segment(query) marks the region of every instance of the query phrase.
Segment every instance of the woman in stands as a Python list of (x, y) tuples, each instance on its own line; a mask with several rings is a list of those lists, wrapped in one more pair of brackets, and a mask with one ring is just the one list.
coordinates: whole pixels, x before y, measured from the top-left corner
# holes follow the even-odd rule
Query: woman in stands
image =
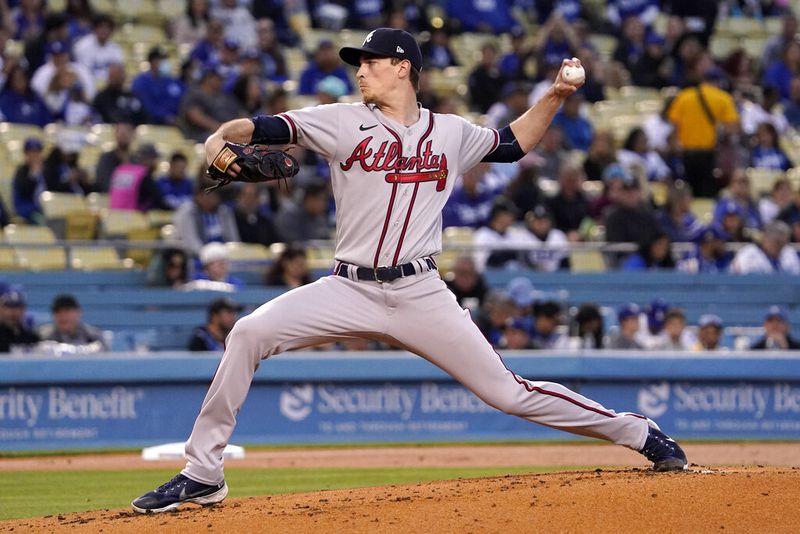
[(267, 272), (265, 278), (265, 285), (270, 286), (279, 286), (291, 289), (307, 284), (311, 282), (311, 274), (308, 267), (306, 251), (301, 247), (290, 245), (283, 251)]
[(30, 85), (30, 78), (26, 70), (18, 65), (13, 67), (8, 74), (6, 85), (0, 93), (0, 119), (13, 123), (32, 124), (42, 127), (52, 121), (52, 116), (45, 103), (32, 89)]

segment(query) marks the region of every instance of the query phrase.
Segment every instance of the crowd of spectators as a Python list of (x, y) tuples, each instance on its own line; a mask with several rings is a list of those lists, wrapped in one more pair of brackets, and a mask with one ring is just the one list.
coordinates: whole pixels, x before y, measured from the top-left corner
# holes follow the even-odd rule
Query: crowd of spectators
[[(69, 0), (63, 13), (50, 11), (43, 0), (0, 0), (0, 120), (14, 123), (87, 127), (97, 123), (114, 124), (114, 143), (90, 169), (80, 160), (87, 138), (65, 128), (50, 149), (36, 136), (25, 140), (23, 162), (15, 169), (3, 169), (13, 181), (12, 198), (0, 199), (0, 225), (10, 222), (8, 204), (28, 224), (44, 224), (40, 192), (107, 193), (111, 209), (172, 211), (177, 247), (157, 254), (150, 270), (154, 283), (179, 288), (217, 284), (241, 286), (224, 259), (221, 242), (289, 243), (264, 276), (265, 284), (295, 287), (311, 280), (303, 242), (331, 239), (335, 217), (327, 167), (315, 153), (296, 151), (303, 167), (291, 190), (250, 184), (207, 194), (202, 168), (190, 167), (191, 156), (179, 150), (162, 154), (151, 139), (137, 138), (136, 126), (150, 124), (178, 127), (186, 139), (201, 142), (226, 119), (286, 111), (292, 91), (311, 102), (328, 103), (356, 97), (351, 70), (341, 66), (334, 42), (323, 38), (310, 47), (303, 37), (303, 28), (368, 30), (385, 24), (420, 35), (424, 60), (419, 101), (437, 112), (470, 112), (490, 127), (504, 127), (535, 103), (549, 86), (563, 58), (580, 57), (587, 73), (587, 83), (566, 101), (536, 149), (516, 164), (480, 164), (459, 177), (443, 213), (444, 227), (471, 227), (478, 251), (454, 264), (451, 288), (468, 303), (477, 300), (476, 320), (491, 341), (504, 348), (578, 346), (645, 347), (631, 321), (647, 315), (631, 306), (618, 310), (619, 331), (609, 338), (601, 328), (603, 316), (588, 304), (574, 311), (567, 322), (560, 302), (523, 299), (518, 304), (481, 286), (457, 288), (458, 271), (504, 268), (556, 271), (570, 268), (569, 244), (588, 241), (634, 244), (636, 251), (608, 257), (613, 267), (625, 270), (800, 274), (800, 260), (791, 243), (800, 241), (800, 194), (789, 179), (777, 179), (767, 195), (755, 197), (748, 168), (784, 172), (796, 166), (783, 142), (800, 128), (800, 46), (797, 17), (780, 1), (683, 2), (674, 0), (608, 0), (603, 11), (576, 0), (361, 1), (253, 2), (234, 0), (187, 0), (185, 13), (168, 21), (165, 30), (180, 52), (164, 45), (148, 48), (141, 71), (129, 79), (128, 54), (117, 42), (118, 18), (95, 10), (89, 0)], [(597, 105), (628, 84), (659, 91), (666, 101), (623, 137), (592, 120)], [(737, 46), (723, 57), (712, 56), (710, 42), (717, 21), (736, 16), (781, 17), (782, 31), (768, 40), (761, 55)], [(661, 347), (713, 346), (713, 329), (722, 327), (718, 317), (701, 320), (691, 345), (686, 340), (686, 319), (678, 309), (666, 309)], [(461, 71), (467, 92), (446, 92), (433, 86), (435, 72), (453, 68)], [(462, 32), (477, 32), (481, 42), (475, 62), (466, 62), (455, 46)], [(303, 50), (308, 63), (293, 81), (287, 60), (289, 50)], [(711, 220), (701, 219), (691, 210), (696, 198), (713, 201)], [(218, 317), (226, 308), (208, 316), (211, 339), (225, 334)], [(608, 55), (597, 48), (597, 34), (615, 43)], [(9, 53), (9, 40), (21, 43), (22, 54)], [(19, 317), (8, 328), (22, 336)], [(500, 46), (499, 34), (507, 36), (510, 47)]]
[[(627, 269), (725, 270), (723, 261), (696, 261), (702, 241), (712, 234), (726, 242), (758, 242), (759, 262), (780, 271), (797, 272), (759, 242), (766, 225), (776, 220), (789, 224), (789, 242), (800, 238), (799, 196), (790, 183), (779, 181), (766, 199), (752, 198), (743, 168), (787, 170), (795, 165), (781, 147), (780, 138), (798, 125), (800, 90), (800, 42), (796, 41), (797, 18), (779, 2), (728, 2), (697, 5), (666, 0), (608, 1), (603, 13), (574, 0), (432, 2), (389, 0), (381, 2), (337, 1), (299, 3), (187, 0), (185, 13), (166, 24), (167, 34), (189, 52), (179, 57), (156, 45), (146, 54), (146, 67), (130, 81), (126, 79), (125, 53), (115, 41), (117, 26), (111, 14), (96, 12), (88, 0), (69, 2), (65, 12), (50, 12), (41, 0), (0, 1), (0, 52), (9, 38), (22, 42), (24, 53), (18, 57), (2, 52), (0, 115), (6, 121), (43, 125), (55, 121), (68, 125), (115, 123), (116, 147), (102, 155), (95, 169), (86, 168), (80, 161), (82, 138), (66, 135), (45, 155), (41, 141), (32, 137), (25, 144), (24, 162), (15, 173), (11, 203), (22, 220), (35, 224), (43, 220), (37, 194), (45, 190), (83, 194), (93, 191), (110, 194), (112, 209), (174, 209), (178, 237), (194, 256), (206, 242), (240, 240), (265, 244), (330, 238), (334, 216), (327, 170), (317, 155), (302, 153), (303, 169), (291, 196), (272, 188), (251, 188), (218, 201), (191, 194), (202, 187), (184, 153), (159, 154), (147, 139), (134, 139), (134, 126), (143, 123), (178, 126), (186, 138), (200, 142), (224, 120), (260, 113), (276, 113), (286, 108), (287, 49), (306, 49), (309, 61), (296, 81), (296, 92), (326, 104), (354, 94), (351, 72), (340, 63), (334, 42), (323, 38), (310, 50), (301, 36), (303, 24), (330, 30), (391, 24), (420, 34), (425, 62), (419, 100), (439, 112), (467, 109), (484, 115), (488, 126), (507, 125), (544, 93), (564, 57), (580, 57), (589, 76), (583, 89), (567, 99), (538, 148), (518, 164), (481, 165), (460, 178), (444, 213), (444, 225), (482, 228), (478, 241), (512, 241), (558, 249), (563, 243), (591, 240), (633, 243), (639, 248), (635, 258), (614, 258), (616, 266)], [(620, 147), (609, 132), (594, 126), (586, 110), (613, 89), (629, 84), (658, 89), (675, 88), (663, 109), (632, 129)], [(721, 16), (783, 17), (782, 32), (767, 41), (762, 58), (737, 47), (728, 57), (712, 57), (708, 43)], [(570, 267), (562, 251), (549, 251), (500, 261), (494, 253), (490, 266), (508, 265), (550, 270)], [(465, 69), (466, 97), (434, 91), (429, 78), (432, 71), (455, 67)], [(452, 38), (466, 31), (486, 34), (476, 64), (460, 65)], [(689, 209), (693, 197), (719, 199), (713, 221), (698, 222)], [(591, 36), (599, 33), (617, 40), (610, 57), (602, 57)], [(497, 213), (512, 205), (512, 237), (497, 228)], [(684, 258), (671, 256), (673, 242), (697, 243), (698, 250)], [(602, 182), (602, 195), (589, 199), (582, 190), (584, 181)], [(667, 205), (654, 203), (653, 183), (669, 188)], [(493, 34), (509, 34), (510, 47), (503, 54)], [(169, 172), (157, 177), (156, 162), (168, 158)], [(736, 273), (751, 269), (739, 261)], [(667, 23), (654, 25), (660, 13)]]

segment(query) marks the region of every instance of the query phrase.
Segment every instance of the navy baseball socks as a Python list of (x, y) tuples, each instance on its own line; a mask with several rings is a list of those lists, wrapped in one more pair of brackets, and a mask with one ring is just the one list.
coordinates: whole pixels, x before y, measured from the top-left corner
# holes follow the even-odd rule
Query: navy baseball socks
[(228, 492), (228, 487), (224, 481), (217, 485), (208, 485), (197, 482), (180, 473), (171, 480), (154, 490), (143, 495), (132, 502), (133, 510), (140, 513), (153, 513), (164, 512), (176, 509), (185, 503), (192, 503), (205, 506), (215, 504), (224, 500)]
[(658, 472), (675, 471), (683, 470), (687, 468), (687, 458), (684, 452), (678, 444), (671, 438), (662, 432), (656, 424), (648, 419), (649, 430), (647, 438), (643, 448), (640, 452), (649, 460), (653, 462), (653, 470)]

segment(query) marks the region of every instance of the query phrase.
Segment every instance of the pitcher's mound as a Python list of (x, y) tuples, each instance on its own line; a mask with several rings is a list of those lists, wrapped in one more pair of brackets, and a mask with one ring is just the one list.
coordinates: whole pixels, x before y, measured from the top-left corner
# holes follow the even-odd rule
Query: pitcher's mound
[(321, 533), (348, 532), (446, 533), (523, 532), (796, 532), (800, 521), (800, 469), (726, 468), (705, 469), (695, 466), (688, 472), (659, 474), (644, 470), (592, 471), (523, 475), (308, 493), (234, 499), (206, 510), (188, 505), (179, 512), (144, 516), (125, 511), (94, 512), (2, 523), (1, 532), (15, 526), (17, 531), (122, 532), (184, 532), (188, 531)]

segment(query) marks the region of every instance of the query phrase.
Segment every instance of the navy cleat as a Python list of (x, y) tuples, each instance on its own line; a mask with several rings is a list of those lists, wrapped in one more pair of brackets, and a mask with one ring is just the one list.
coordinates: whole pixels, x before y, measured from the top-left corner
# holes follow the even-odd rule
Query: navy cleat
[(179, 473), (173, 479), (154, 490), (143, 495), (132, 502), (132, 509), (139, 513), (155, 513), (168, 511), (176, 509), (185, 503), (193, 503), (205, 506), (221, 502), (227, 496), (228, 488), (224, 481), (217, 485), (208, 485), (197, 482)]
[(649, 460), (653, 462), (653, 470), (658, 472), (675, 471), (683, 470), (687, 468), (687, 459), (685, 454), (679, 445), (671, 438), (665, 434), (654, 424), (649, 426), (649, 432), (644, 447), (640, 452)]

